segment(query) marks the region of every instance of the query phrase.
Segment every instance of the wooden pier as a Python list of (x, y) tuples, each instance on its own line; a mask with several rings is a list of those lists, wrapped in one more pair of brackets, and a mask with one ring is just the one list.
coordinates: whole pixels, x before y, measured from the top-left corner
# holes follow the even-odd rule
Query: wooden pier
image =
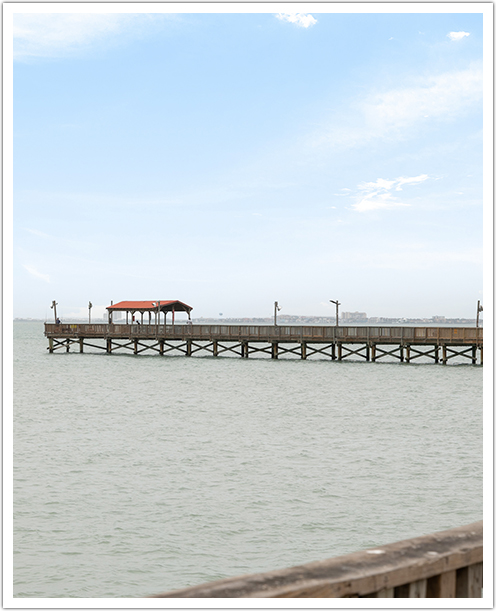
[(373, 598), (482, 598), (483, 574), (483, 521), (472, 524), (367, 550), (286, 569), (226, 579), (152, 596), (150, 598)]
[(446, 364), (456, 357), (461, 357), (473, 364), (483, 364), (483, 329), (476, 327), (410, 327), (388, 326), (295, 326), (195, 324), (63, 324), (45, 323), (45, 334), (49, 341), (48, 352), (62, 351), (69, 352), (72, 347), (82, 353), (87, 346), (111, 354), (117, 351), (130, 352), (136, 355), (146, 352), (161, 355), (180, 355), (191, 356), (201, 353), (217, 356), (232, 354), (245, 358), (258, 353), (276, 359), (284, 355), (292, 355), (304, 360), (312, 356), (340, 361), (345, 359), (370, 361), (374, 362), (389, 356), (396, 361), (410, 363), (424, 356), (434, 363)]

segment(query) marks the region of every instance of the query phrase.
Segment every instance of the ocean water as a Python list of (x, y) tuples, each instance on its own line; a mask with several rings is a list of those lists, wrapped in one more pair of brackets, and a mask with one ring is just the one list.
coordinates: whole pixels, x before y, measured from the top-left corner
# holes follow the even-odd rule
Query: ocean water
[(473, 522), (482, 518), (482, 368), (478, 366), (284, 359), (204, 357), (48, 353), (42, 323), (14, 323), (14, 597), (141, 597), (229, 576), (288, 567)]

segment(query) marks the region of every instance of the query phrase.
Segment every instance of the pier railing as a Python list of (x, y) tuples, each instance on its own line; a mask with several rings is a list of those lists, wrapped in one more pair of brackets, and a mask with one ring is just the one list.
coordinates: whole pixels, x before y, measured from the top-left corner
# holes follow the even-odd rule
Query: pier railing
[(50, 337), (142, 338), (146, 339), (161, 338), (185, 340), (189, 339), (210, 341), (215, 339), (228, 340), (296, 342), (307, 341), (316, 342), (343, 341), (350, 343), (361, 343), (378, 341), (382, 343), (406, 343), (410, 342), (418, 344), (480, 344), (483, 340), (483, 329), (474, 327), (409, 327), (375, 326), (338, 327), (332, 326), (282, 326), (260, 325), (222, 325), (178, 324), (174, 325), (102, 324), (63, 324), (45, 323), (45, 334)]
[(257, 598), (420, 598), (482, 598), (483, 525), (481, 521), (469, 525), (334, 558), (276, 571), (231, 578), (156, 595), (151, 598), (232, 598), (236, 597)]

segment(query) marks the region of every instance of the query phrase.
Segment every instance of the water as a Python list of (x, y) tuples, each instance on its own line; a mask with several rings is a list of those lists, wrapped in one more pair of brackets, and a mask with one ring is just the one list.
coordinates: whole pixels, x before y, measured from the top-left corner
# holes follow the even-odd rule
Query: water
[(41, 323), (14, 324), (14, 595), (20, 597), (140, 597), (220, 578), (292, 566), (469, 523), (482, 518), (482, 367), (412, 364), (224, 358), (201, 358), (65, 353), (48, 354)]

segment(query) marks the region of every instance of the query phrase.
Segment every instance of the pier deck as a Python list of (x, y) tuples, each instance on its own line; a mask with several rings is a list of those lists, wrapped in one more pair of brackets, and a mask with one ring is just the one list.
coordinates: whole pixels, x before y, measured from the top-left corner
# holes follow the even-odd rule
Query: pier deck
[[(296, 326), (196, 324), (157, 325), (147, 324), (63, 324), (45, 323), (45, 334), (49, 341), (50, 354), (57, 350), (69, 351), (71, 346), (78, 347), (80, 352), (87, 346), (102, 350), (110, 354), (118, 350), (131, 352), (136, 355), (148, 351), (164, 355), (170, 353), (190, 356), (201, 351), (216, 356), (229, 352), (245, 358), (254, 353), (264, 353), (275, 359), (285, 354), (292, 354), (302, 359), (315, 355), (333, 360), (341, 360), (352, 357), (372, 362), (388, 356), (403, 362), (410, 362), (421, 357), (426, 357), (437, 363), (446, 364), (455, 357), (462, 357), (470, 360), (472, 364), (483, 364), (483, 329), (474, 327), (329, 326)], [(94, 340), (103, 340), (103, 344), (96, 344)]]

